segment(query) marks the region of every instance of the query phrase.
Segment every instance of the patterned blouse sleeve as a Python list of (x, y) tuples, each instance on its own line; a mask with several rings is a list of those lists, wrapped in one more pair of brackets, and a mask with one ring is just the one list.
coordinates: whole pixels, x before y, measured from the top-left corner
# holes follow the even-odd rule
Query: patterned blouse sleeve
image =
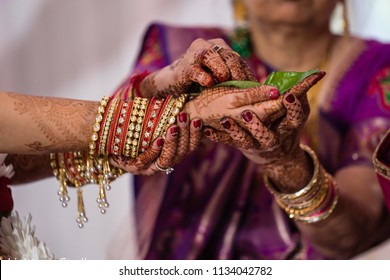
[(345, 135), (341, 149), (340, 167), (352, 164), (357, 164), (372, 165), (372, 156), (380, 140), (390, 127), (390, 65), (382, 68), (370, 79), (365, 91), (363, 91), (355, 105), (355, 121), (350, 123)]

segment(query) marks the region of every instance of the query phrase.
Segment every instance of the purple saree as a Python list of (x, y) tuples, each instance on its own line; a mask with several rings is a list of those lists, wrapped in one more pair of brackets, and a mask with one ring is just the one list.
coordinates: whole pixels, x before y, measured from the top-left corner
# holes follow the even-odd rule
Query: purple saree
[[(162, 173), (149, 177), (136, 177), (136, 210), (140, 251), (140, 258), (153, 259), (319, 259), (325, 258), (317, 252), (302, 238), (292, 222), (276, 204), (256, 173), (260, 171), (237, 150), (230, 147), (205, 142), (200, 148), (175, 167), (175, 171), (168, 176)], [(321, 108), (312, 103), (313, 118), (309, 120), (302, 140), (315, 149), (324, 166), (332, 173), (343, 167), (353, 164), (371, 164), (371, 157), (378, 140), (390, 126), (389, 82), (390, 78), (390, 46), (371, 41), (356, 40), (352, 43), (345, 43), (337, 58), (327, 65), (327, 79), (307, 94), (318, 95), (321, 100)], [(229, 41), (225, 30), (209, 28), (185, 28), (154, 24), (147, 31), (133, 73), (157, 70), (170, 63), (184, 53), (195, 38), (222, 38)], [(252, 56), (247, 61), (261, 81), (267, 73), (263, 70), (271, 71), (262, 62)]]

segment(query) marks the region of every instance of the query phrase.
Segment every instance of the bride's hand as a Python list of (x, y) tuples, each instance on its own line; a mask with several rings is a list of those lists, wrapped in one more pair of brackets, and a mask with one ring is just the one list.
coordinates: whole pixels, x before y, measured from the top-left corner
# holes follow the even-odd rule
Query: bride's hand
[(114, 166), (118, 167), (134, 175), (152, 175), (158, 172), (164, 171), (169, 173), (172, 167), (178, 163), (189, 153), (195, 150), (198, 146), (201, 140), (202, 134), (202, 128), (203, 124), (201, 119), (197, 118), (190, 120), (188, 114), (181, 112), (177, 118), (177, 125), (172, 125), (168, 128), (165, 136), (165, 140), (161, 137), (157, 138), (149, 148), (135, 158), (123, 157), (112, 157), (110, 163)]
[(205, 39), (196, 39), (190, 46), (183, 56), (169, 65), (158, 71), (152, 73), (145, 77), (139, 86), (143, 96), (148, 93), (161, 97), (165, 97), (168, 95), (178, 95), (184, 93), (188, 93), (199, 88), (199, 86), (206, 87), (210, 87), (218, 83), (229, 80), (250, 80), (255, 81), (255, 77), (253, 73), (241, 57), (236, 53), (221, 39), (203, 40)]

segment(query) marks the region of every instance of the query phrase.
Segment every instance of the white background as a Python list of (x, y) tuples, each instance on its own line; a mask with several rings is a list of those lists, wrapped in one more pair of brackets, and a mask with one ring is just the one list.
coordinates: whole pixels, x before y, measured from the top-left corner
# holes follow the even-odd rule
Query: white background
[[(186, 25), (214, 25), (232, 27), (233, 23), (230, 0), (103, 0), (0, 0), (0, 90), (32, 94), (96, 100), (110, 93), (127, 74), (139, 49), (143, 33), (150, 22), (155, 20)], [(66, 210), (61, 207), (57, 196), (58, 182), (53, 179), (47, 179), (42, 181), (13, 188), (15, 208), (24, 216), (32, 212), (33, 222), (37, 228), (37, 236), (48, 245), (58, 258), (82, 259), (133, 258), (136, 244), (133, 230), (132, 203), (130, 175), (126, 175), (112, 184), (113, 189), (108, 194), (110, 207), (104, 216), (99, 213), (95, 200), (97, 196), (97, 187), (92, 185), (84, 188), (84, 197), (89, 220), (84, 229), (78, 229), (75, 220), (77, 211), (76, 200), (76, 193), (70, 190), (71, 202)], [(350, 11), (352, 31), (366, 37), (390, 41), (390, 0), (351, 0)], [(390, 251), (382, 250), (380, 257), (390, 257)], [(337, 18), (332, 28), (339, 30)], [(367, 258), (378, 257), (376, 253)]]

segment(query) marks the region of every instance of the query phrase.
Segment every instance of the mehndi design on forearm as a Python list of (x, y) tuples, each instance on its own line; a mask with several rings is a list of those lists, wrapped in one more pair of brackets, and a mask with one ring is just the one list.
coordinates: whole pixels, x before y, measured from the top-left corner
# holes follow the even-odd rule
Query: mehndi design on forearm
[(90, 131), (90, 127), (85, 125), (92, 123), (90, 117), (93, 113), (91, 108), (94, 102), (47, 98), (49, 97), (37, 97), (8, 93), (8, 95), (15, 100), (14, 105), (14, 110), (22, 115), (28, 115), (35, 124), (37, 129), (41, 132), (45, 139), (45, 143), (39, 140), (33, 140), (25, 145), (36, 151), (53, 151), (54, 148), (60, 151), (65, 147), (68, 149), (80, 149), (80, 147), (86, 148), (85, 144), (85, 140)]

